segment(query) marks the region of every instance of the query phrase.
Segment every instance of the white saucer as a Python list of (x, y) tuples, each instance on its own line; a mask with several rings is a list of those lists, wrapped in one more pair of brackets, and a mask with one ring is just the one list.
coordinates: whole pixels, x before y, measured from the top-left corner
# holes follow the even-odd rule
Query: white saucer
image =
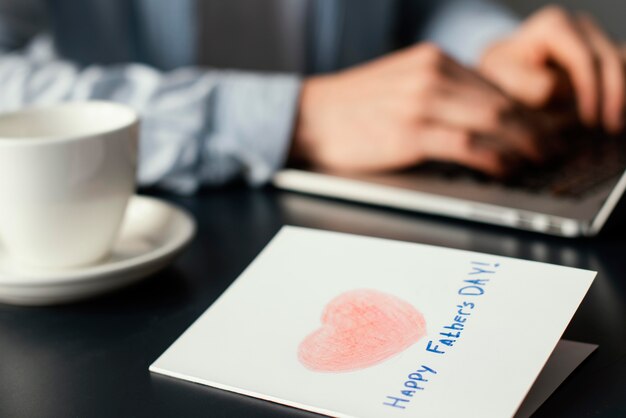
[(195, 232), (195, 221), (187, 212), (162, 200), (141, 196), (134, 196), (130, 200), (118, 240), (114, 246), (111, 255), (105, 260), (97, 264), (80, 268), (57, 270), (32, 269), (13, 265), (2, 247), (0, 247), (0, 302), (21, 305), (50, 305), (75, 301), (105, 293), (129, 284), (150, 275), (164, 267), (188, 244)]

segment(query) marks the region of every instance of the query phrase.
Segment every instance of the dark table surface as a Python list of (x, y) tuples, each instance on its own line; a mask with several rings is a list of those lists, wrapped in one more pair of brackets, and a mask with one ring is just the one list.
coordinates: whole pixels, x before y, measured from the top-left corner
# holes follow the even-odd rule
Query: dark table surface
[(599, 274), (565, 334), (568, 339), (599, 344), (600, 348), (580, 366), (537, 412), (536, 417), (583, 417), (626, 416), (626, 237), (621, 231), (613, 231), (598, 238), (573, 240), (323, 199), (268, 189), (258, 190), (235, 187), (230, 189), (205, 191), (194, 197), (161, 196), (185, 207), (196, 216), (199, 232), (190, 246), (169, 268), (131, 287), (89, 301), (57, 307), (29, 308), (0, 305), (0, 417), (312, 417), (316, 415), (231, 393), (151, 374), (147, 368), (237, 277), (282, 226), (288, 224), (458, 248), (596, 270)]

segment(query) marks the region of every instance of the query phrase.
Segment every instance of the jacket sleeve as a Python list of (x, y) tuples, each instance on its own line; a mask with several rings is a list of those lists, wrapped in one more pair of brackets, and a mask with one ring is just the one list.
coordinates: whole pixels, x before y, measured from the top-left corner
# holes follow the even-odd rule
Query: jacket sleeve
[(146, 186), (158, 185), (181, 193), (192, 193), (202, 185), (220, 185), (240, 176), (252, 185), (260, 185), (269, 180), (274, 172), (283, 165), (290, 143), (300, 87), (298, 76), (284, 74), (264, 74), (196, 68), (184, 68), (165, 73), (141, 64), (95, 65), (83, 67), (56, 55), (50, 38), (45, 35), (34, 36), (44, 28), (33, 23), (36, 9), (25, 7), (30, 3), (35, 4), (36, 0), (1, 0), (0, 9), (0, 111), (9, 111), (25, 106), (77, 100), (109, 100), (127, 104), (139, 111), (142, 118), (140, 157), (138, 178), (140, 184)]
[(431, 7), (431, 12), (427, 22), (420, 34), (420, 38), (434, 42), (441, 46), (444, 50), (465, 64), (472, 65), (477, 63), (485, 48), (491, 43), (498, 39), (508, 35), (515, 30), (519, 23), (518, 18), (502, 6), (492, 3), (488, 0), (434, 0)]

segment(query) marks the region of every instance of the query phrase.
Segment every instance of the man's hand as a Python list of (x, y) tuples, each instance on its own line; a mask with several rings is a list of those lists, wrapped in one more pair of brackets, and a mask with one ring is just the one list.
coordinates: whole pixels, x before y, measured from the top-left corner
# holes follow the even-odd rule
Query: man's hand
[(291, 157), (303, 160), (317, 167), (341, 171), (375, 171), (404, 168), (428, 160), (455, 162), (494, 175), (501, 175), (521, 160), (541, 161), (544, 153), (540, 148), (534, 123), (529, 123), (527, 112), (500, 90), (476, 73), (454, 62), (433, 45), (423, 44), (387, 56), (371, 63), (336, 74), (311, 78), (304, 82)]
[(527, 20), (514, 35), (494, 44), (485, 52), (480, 65), (481, 72), (511, 95), (527, 105), (534, 107), (542, 107), (565, 92), (573, 90), (581, 120), (590, 127), (601, 125), (609, 132), (616, 133), (623, 129), (624, 121), (625, 87), (624, 62), (619, 49), (588, 15), (573, 16), (561, 8), (551, 6), (541, 10)]

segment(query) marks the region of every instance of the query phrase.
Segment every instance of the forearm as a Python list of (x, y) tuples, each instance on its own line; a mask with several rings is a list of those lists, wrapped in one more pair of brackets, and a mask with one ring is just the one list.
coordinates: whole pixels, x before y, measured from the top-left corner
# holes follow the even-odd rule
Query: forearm
[(31, 104), (42, 104), (68, 100), (110, 100), (127, 104), (138, 110), (142, 116), (139, 180), (141, 185), (158, 185), (184, 193), (193, 192), (203, 184), (222, 184), (242, 175), (252, 185), (265, 183), (283, 163), (289, 144), (296, 109), (300, 83), (298, 77), (287, 75), (263, 75), (251, 73), (186, 68), (167, 73), (139, 64), (79, 67), (73, 63), (52, 56), (45, 45), (39, 44), (26, 51), (0, 55), (0, 85), (5, 86), (0, 97), (0, 110), (8, 110)]

